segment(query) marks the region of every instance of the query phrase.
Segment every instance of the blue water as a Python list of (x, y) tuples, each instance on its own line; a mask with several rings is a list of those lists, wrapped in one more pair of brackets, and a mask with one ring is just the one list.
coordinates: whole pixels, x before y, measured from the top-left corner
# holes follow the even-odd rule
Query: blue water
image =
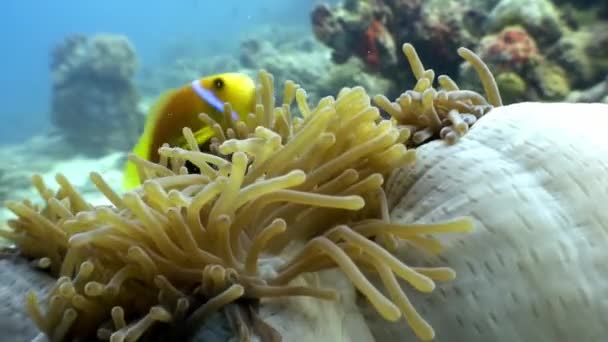
[(172, 44), (185, 42), (210, 54), (229, 51), (237, 45), (239, 36), (258, 25), (271, 23), (279, 29), (284, 26), (309, 26), (309, 13), (314, 4), (314, 0), (258, 0), (254, 1), (234, 0), (213, 1), (209, 0), (106, 0), (102, 1), (86, 0), (3, 0), (0, 9), (0, 42), (2, 46), (0, 61), (2, 76), (0, 80), (0, 117), (2, 121), (0, 128), (0, 144), (19, 142), (33, 134), (49, 128), (50, 79), (49, 58), (51, 47), (68, 35), (74, 33), (92, 34), (100, 32), (126, 34), (133, 43), (142, 65), (152, 66), (160, 62), (163, 48)]

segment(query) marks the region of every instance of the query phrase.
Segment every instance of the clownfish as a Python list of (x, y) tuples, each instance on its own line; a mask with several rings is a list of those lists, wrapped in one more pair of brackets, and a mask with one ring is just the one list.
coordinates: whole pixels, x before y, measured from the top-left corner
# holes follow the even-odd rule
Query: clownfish
[[(233, 110), (230, 116), (235, 120), (254, 112), (256, 99), (255, 90), (255, 83), (249, 76), (239, 73), (225, 73), (198, 79), (177, 89), (171, 89), (162, 94), (152, 106), (148, 112), (143, 132), (134, 148), (132, 153), (144, 159), (157, 163), (160, 159), (158, 150), (165, 143), (175, 146), (183, 142), (183, 127), (189, 127), (194, 134), (199, 145), (206, 143), (214, 134), (213, 130), (198, 118), (200, 113), (205, 113), (218, 122), (223, 124), (224, 110), (224, 104), (229, 103)], [(127, 161), (124, 172), (123, 186), (127, 191), (141, 184), (135, 163)]]

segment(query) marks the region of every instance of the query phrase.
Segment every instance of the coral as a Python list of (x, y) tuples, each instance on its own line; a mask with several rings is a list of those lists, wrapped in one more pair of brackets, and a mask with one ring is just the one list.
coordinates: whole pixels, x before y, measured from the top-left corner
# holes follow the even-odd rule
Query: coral
[[(597, 19), (608, 19), (608, 3), (604, 1), (588, 0), (553, 0), (554, 3), (564, 10), (561, 11), (570, 13), (575, 12), (580, 12), (575, 14), (582, 14), (588, 18)], [(578, 20), (582, 25), (591, 21), (587, 21)]]
[[(260, 27), (256, 31), (248, 32), (240, 43), (236, 56), (228, 55), (208, 56), (204, 58), (192, 57), (182, 57), (172, 64), (156, 70), (147, 70), (138, 84), (148, 98), (155, 97), (167, 87), (172, 87), (177, 84), (183, 84), (189, 80), (205, 75), (228, 71), (244, 72), (254, 78), (258, 70), (264, 69), (272, 74), (278, 84), (283, 84), (289, 80), (302, 84), (307, 84), (307, 95), (310, 102), (317, 103), (322, 97), (330, 94), (335, 95), (344, 87), (363, 86), (368, 93), (375, 94), (379, 93), (394, 96), (398, 90), (390, 78), (376, 73), (369, 73), (369, 66), (361, 59), (351, 58), (341, 64), (334, 64), (331, 59), (331, 50), (317, 41), (311, 33), (293, 29), (287, 29), (277, 32), (269, 27)], [(277, 95), (278, 102), (282, 101), (282, 93)]]
[[(374, 32), (375, 18), (381, 18), (382, 32), (386, 31), (394, 41), (408, 41), (417, 47), (417, 52), (435, 73), (454, 75), (457, 82), (468, 88), (479, 90), (474, 82), (475, 74), (468, 64), (464, 64), (451, 52), (461, 46), (476, 51), (495, 74), (514, 73), (526, 83), (526, 90), (512, 98), (520, 100), (562, 100), (571, 88), (587, 88), (598, 82), (608, 69), (608, 50), (596, 47), (608, 44), (608, 27), (590, 10), (582, 14), (569, 12), (566, 7), (558, 8), (549, 0), (504, 0), (488, 1), (478, 0), (456, 1), (385, 0), (381, 1), (351, 0), (334, 6), (318, 5), (311, 15), (311, 20), (318, 39), (331, 49), (335, 62), (344, 63), (355, 55), (370, 67), (380, 60), (381, 68), (367, 68), (366, 72), (379, 74), (395, 83), (406, 83), (416, 79), (409, 74), (399, 58), (395, 66), (394, 59), (379, 57), (365, 32)], [(361, 44), (366, 45), (367, 54), (361, 54), (359, 48)], [(568, 71), (577, 70), (563, 75), (558, 68)], [(399, 48), (393, 44), (383, 44), (387, 47)], [(503, 81), (514, 75), (506, 75)], [(559, 83), (552, 84), (547, 78)]]
[(54, 82), (58, 84), (64, 84), (75, 78), (89, 78), (98, 77), (104, 79), (113, 79), (119, 81), (127, 80), (134, 76), (138, 64), (135, 50), (128, 38), (122, 35), (104, 34), (100, 34), (89, 37), (78, 35), (69, 36), (53, 48), (51, 64)]
[(547, 51), (547, 56), (570, 70), (576, 70), (577, 72), (571, 74), (572, 82), (575, 86), (579, 87), (590, 82), (596, 75), (593, 67), (589, 58), (585, 52), (587, 46), (593, 42), (593, 38), (589, 32), (583, 31), (577, 31), (568, 34)]
[(313, 27), (313, 31), (315, 35), (320, 41), (332, 46), (339, 43), (341, 35), (344, 35), (344, 30), (340, 21), (336, 19), (330, 7), (326, 4), (320, 4), (314, 8), (311, 14), (311, 22)]
[(557, 64), (549, 62), (541, 63), (534, 69), (534, 78), (536, 81), (536, 85), (540, 94), (540, 97), (544, 99), (557, 101), (562, 100), (569, 94), (571, 89), (568, 78), (566, 76), (566, 72)]
[(437, 0), (426, 1), (410, 0), (391, 0), (387, 1), (352, 1), (333, 7), (324, 4), (316, 7), (311, 16), (313, 25), (317, 38), (333, 50), (334, 61), (342, 63), (352, 56), (357, 56), (370, 66), (380, 66), (369, 69), (395, 79), (395, 70), (405, 70), (405, 68), (394, 69), (402, 61), (395, 56), (399, 53), (399, 48), (393, 41), (409, 41), (416, 45), (422, 58), (429, 60), (433, 69), (443, 73), (453, 71), (452, 66), (455, 59), (452, 51), (461, 46), (472, 46), (476, 40), (477, 30), (475, 23), (483, 18), (483, 11), (477, 11), (467, 3), (449, 2)]
[(374, 98), (374, 102), (385, 111), (400, 125), (406, 128), (413, 133), (407, 144), (413, 146), (418, 146), (434, 138), (440, 137), (450, 143), (454, 143), (467, 132), (470, 126), (494, 107), (502, 105), (502, 100), (494, 78), (485, 64), (471, 51), (465, 48), (459, 48), (458, 54), (470, 63), (479, 76), (488, 100), (474, 91), (460, 89), (456, 83), (447, 75), (440, 75), (437, 80), (441, 88), (438, 90), (434, 88), (435, 74), (434, 70), (424, 68), (416, 51), (411, 44), (404, 44), (402, 49), (410, 64), (417, 83), (413, 90), (406, 91), (393, 102), (383, 95), (379, 95)]
[[(265, 69), (273, 75), (279, 84), (283, 84), (288, 80), (303, 84), (312, 84), (309, 89), (310, 101), (317, 102), (323, 94), (316, 88), (321, 86), (319, 80), (327, 74), (327, 70), (331, 70), (332, 65), (329, 55), (329, 51), (319, 43), (314, 40), (312, 36), (307, 36), (294, 32), (290, 35), (291, 40), (282, 43), (264, 39), (264, 35), (257, 36), (243, 42), (239, 53), (241, 61), (249, 74), (254, 76), (257, 70)], [(278, 94), (279, 101), (282, 101), (282, 94)], [(337, 94), (338, 89), (332, 91)]]
[[(272, 74), (278, 84), (283, 84), (289, 80), (302, 84), (307, 84), (307, 96), (311, 102), (316, 103), (324, 96), (330, 94), (335, 95), (344, 87), (362, 86), (369, 93), (375, 93), (390, 94), (392, 85), (391, 81), (381, 75), (368, 73), (369, 66), (359, 59), (352, 58), (341, 64), (333, 64), (330, 57), (330, 50), (316, 41), (313, 37), (297, 32), (286, 33), (286, 37), (277, 40), (276, 34), (261, 32), (252, 35), (253, 37), (241, 42), (240, 59), (249, 74), (254, 75), (253, 70), (265, 69)], [(277, 94), (277, 100), (282, 102), (282, 94)]]
[[(331, 61), (330, 50), (315, 40), (310, 32), (293, 29), (285, 29), (278, 32), (269, 27), (261, 27), (254, 31), (248, 32), (242, 38), (237, 51), (233, 54), (210, 55), (203, 58), (196, 56), (184, 56), (170, 64), (162, 67), (153, 69), (147, 68), (137, 84), (148, 98), (155, 98), (167, 88), (186, 83), (203, 75), (210, 75), (223, 72), (241, 72), (249, 75), (254, 79), (258, 70), (263, 69), (273, 74), (277, 82), (281, 84), (288, 80), (292, 80), (301, 84), (308, 84), (307, 91), (311, 102), (317, 102), (322, 96), (331, 93), (336, 95), (340, 88), (325, 92), (326, 87), (319, 80), (326, 78), (328, 73), (331, 73), (334, 65)], [(280, 102), (282, 94), (276, 94)]]
[[(421, 15), (423, 0), (387, 0), (383, 2), (386, 6), (391, 12), (391, 20), (395, 21), (396, 24), (400, 25), (404, 25), (408, 21), (412, 21), (412, 19), (419, 18)], [(392, 15), (394, 14), (400, 14), (398, 15)]]
[(53, 78), (52, 97), (52, 122), (62, 133), (68, 143), (79, 148), (79, 151), (92, 156), (97, 156), (113, 150), (124, 150), (132, 146), (134, 137), (138, 135), (143, 119), (137, 108), (139, 97), (132, 78), (138, 65), (134, 49), (126, 37), (118, 35), (100, 34), (89, 38), (79, 35), (69, 36), (52, 50), (51, 65)]
[[(239, 60), (242, 67), (252, 70), (252, 75), (256, 74), (257, 70), (264, 69), (272, 73), (278, 81), (284, 82), (292, 76), (297, 82), (304, 81), (313, 83), (309, 75), (302, 80), (296, 79), (303, 73), (306, 68), (311, 69), (311, 63), (321, 63), (317, 68), (323, 68), (329, 65), (327, 56), (329, 51), (315, 40), (311, 32), (307, 29), (285, 28), (277, 32), (273, 26), (260, 26), (255, 30), (249, 31), (243, 35), (238, 53)], [(281, 67), (283, 61), (289, 63), (283, 70)], [(277, 59), (282, 57), (282, 63)], [(314, 72), (308, 70), (309, 74)]]
[(498, 34), (485, 36), (481, 41), (479, 47), (479, 54), (482, 59), (492, 67), (492, 70), (497, 73), (508, 71), (512, 71), (521, 72), (533, 62), (541, 57), (535, 41), (521, 26), (509, 26), (504, 28)]
[(502, 98), (505, 104), (516, 103), (525, 100), (526, 96), (527, 86), (526, 82), (517, 74), (513, 72), (504, 72), (496, 75), (496, 82)]
[(373, 71), (382, 68), (386, 69), (396, 64), (397, 60), (395, 51), (396, 45), (391, 31), (386, 28), (387, 16), (387, 9), (383, 6), (369, 2), (349, 1), (335, 8), (331, 8), (325, 4), (317, 5), (311, 13), (311, 20), (315, 36), (322, 42), (333, 49), (332, 57), (335, 62), (340, 64), (345, 62), (352, 56), (356, 56), (363, 60)]
[(553, 0), (555, 4), (561, 5), (567, 3), (571, 3), (571, 4), (583, 7), (591, 7), (598, 3), (594, 0)]
[[(461, 47), (472, 48), (478, 40), (481, 34), (479, 28), (486, 15), (481, 7), (474, 7), (471, 2), (463, 1), (424, 0), (426, 1), (397, 0), (392, 2), (396, 4), (392, 11), (393, 23), (389, 26), (397, 41), (407, 41), (414, 45), (422, 59), (428, 62), (428, 66), (440, 74), (452, 74), (457, 71), (458, 57), (452, 52)], [(408, 9), (402, 13), (403, 5)]]
[(588, 89), (580, 91), (574, 91), (569, 94), (566, 100), (569, 102), (599, 102), (608, 103), (608, 74), (605, 79), (594, 86)]
[[(335, 94), (340, 89), (346, 87), (361, 86), (370, 94), (385, 94), (389, 95), (396, 88), (394, 82), (379, 75), (365, 72), (365, 67), (361, 61), (357, 59), (351, 59), (344, 64), (336, 65), (331, 68), (319, 79), (317, 87), (313, 90), (318, 94)], [(314, 98), (320, 97), (315, 94)]]
[(600, 46), (607, 46), (608, 42), (608, 24), (604, 23), (599, 23), (584, 27), (579, 30), (570, 32), (562, 37), (554, 46), (547, 50), (547, 57), (560, 65), (567, 70), (576, 70), (576, 72), (568, 73), (570, 79), (573, 86), (580, 88), (589, 87), (602, 80), (608, 69), (608, 53), (606, 49), (598, 48)]
[(501, 0), (492, 10), (488, 16), (486, 24), (489, 30), (494, 31), (500, 30), (506, 26), (515, 25), (521, 25), (526, 29), (543, 48), (556, 42), (563, 34), (565, 30), (565, 25), (561, 20), (559, 11), (550, 0)]
[(600, 22), (592, 25), (589, 25), (587, 29), (591, 34), (594, 38), (594, 43), (587, 46), (586, 52), (589, 56), (594, 67), (598, 72), (604, 71), (604, 72), (608, 71), (608, 49), (602, 47), (608, 46), (608, 23), (604, 22)]
[(385, 54), (389, 60), (388, 64), (391, 65), (397, 61), (394, 52), (396, 46), (392, 36), (385, 26), (383, 17), (377, 15), (370, 23), (367, 27), (364, 33), (364, 42), (359, 53), (367, 64), (373, 67), (378, 68), (381, 64), (384, 65), (382, 55)]
[[(404, 319), (421, 340), (431, 340), (435, 333), (410, 304), (397, 278), (425, 293), (433, 290), (435, 282), (453, 279), (453, 271), (440, 267), (409, 267), (392, 255), (402, 241), (431, 253), (439, 252), (441, 245), (431, 234), (470, 231), (473, 222), (466, 218), (424, 225), (390, 223), (387, 201), (382, 188), (384, 180), (394, 169), (411, 165), (415, 154), (404, 145), (411, 131), (382, 118), (362, 87), (343, 88), (336, 97), (325, 97), (311, 109), (304, 90), (291, 81), (285, 84), (282, 103), (276, 107), (273, 76), (261, 71), (256, 111), (238, 123), (227, 117), (228, 129), (223, 129), (204, 114), (199, 117), (217, 131), (207, 152), (200, 152), (190, 129), (183, 130), (191, 149), (162, 146), (159, 165), (130, 155), (145, 182), (137, 189), (119, 196), (96, 172), (90, 178), (112, 205), (96, 207), (86, 202), (63, 175), (56, 176), (61, 189), (53, 194), (38, 175), (32, 179), (44, 202), (40, 208), (28, 201), (7, 203), (18, 219), (8, 221), (11, 229), (0, 234), (16, 243), (22, 254), (59, 279), (42, 303), (33, 292), (28, 294), (26, 308), (39, 329), (53, 339), (97, 337), (101, 339), (136, 340), (153, 330), (159, 338), (186, 338), (199, 323), (221, 308), (248, 308), (267, 297), (308, 296), (331, 300), (340, 297), (334, 290), (294, 285), (290, 282), (302, 274), (338, 267), (387, 321)], [(463, 91), (448, 91), (444, 105), (475, 110), (486, 102), (478, 95)], [(480, 71), (492, 105), (501, 103), (485, 66), (467, 49), (459, 52)], [(433, 79), (410, 52), (406, 54), (422, 85)], [(272, 327), (260, 322), (240, 332), (245, 339), (251, 333), (272, 333)], [(361, 271), (377, 273), (390, 299), (372, 285)], [(460, 130), (464, 120), (452, 110), (449, 118)], [(434, 92), (427, 86), (417, 88), (424, 91), (425, 109)], [(302, 117), (293, 117), (291, 104), (295, 99)], [(196, 167), (196, 172), (187, 175), (186, 161)], [(152, 329), (169, 325), (175, 329)], [(444, 77), (441, 83), (453, 85)]]
[[(571, 81), (569, 77), (577, 77), (572, 73), (566, 73), (560, 64), (556, 63), (552, 57), (543, 55), (539, 50), (534, 39), (520, 26), (509, 26), (502, 29), (499, 33), (487, 36), (483, 38), (478, 48), (478, 54), (497, 75), (498, 84), (500, 89), (504, 94), (507, 103), (529, 100), (560, 101), (564, 99), (571, 89)], [(479, 88), (472, 84), (475, 74), (470, 65), (462, 64), (460, 72), (460, 79), (461, 83), (474, 89)]]

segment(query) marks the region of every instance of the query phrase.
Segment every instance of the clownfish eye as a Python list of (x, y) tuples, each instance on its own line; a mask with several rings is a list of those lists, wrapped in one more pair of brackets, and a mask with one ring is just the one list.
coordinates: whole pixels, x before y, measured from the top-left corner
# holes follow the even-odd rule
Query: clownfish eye
[(224, 83), (223, 79), (219, 78), (218, 78), (213, 81), (213, 86), (214, 84), (215, 89), (222, 89), (224, 87)]

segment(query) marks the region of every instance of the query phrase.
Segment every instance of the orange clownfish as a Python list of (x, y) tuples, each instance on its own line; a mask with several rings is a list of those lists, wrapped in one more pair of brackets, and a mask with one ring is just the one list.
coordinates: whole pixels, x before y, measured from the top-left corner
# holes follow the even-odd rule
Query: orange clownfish
[[(159, 162), (158, 150), (165, 142), (174, 146), (183, 140), (182, 129), (187, 126), (194, 132), (197, 142), (201, 145), (208, 141), (214, 134), (213, 130), (198, 118), (200, 113), (205, 113), (218, 122), (223, 122), (224, 103), (230, 103), (233, 109), (232, 118), (236, 120), (254, 112), (256, 98), (254, 81), (247, 75), (239, 73), (225, 73), (202, 78), (176, 89), (170, 89), (159, 97), (148, 113), (143, 132), (134, 148), (132, 153), (140, 157), (153, 162)], [(123, 187), (127, 190), (137, 187), (141, 182), (135, 165), (128, 160), (124, 173)]]

